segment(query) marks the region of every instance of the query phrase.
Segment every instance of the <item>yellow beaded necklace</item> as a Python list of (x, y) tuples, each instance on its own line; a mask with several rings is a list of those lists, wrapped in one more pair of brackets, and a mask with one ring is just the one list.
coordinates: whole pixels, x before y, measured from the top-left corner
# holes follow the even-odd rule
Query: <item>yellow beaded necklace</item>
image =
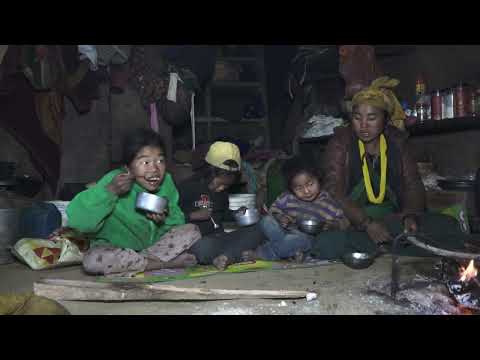
[(380, 164), (381, 170), (380, 185), (380, 189), (378, 197), (374, 195), (366, 159), (365, 154), (365, 148), (363, 142), (360, 140), (358, 140), (359, 149), (360, 153), (360, 158), (363, 163), (362, 165), (362, 169), (365, 187), (369, 201), (374, 204), (379, 204), (383, 203), (385, 195), (386, 189), (387, 158), (386, 153), (387, 149), (387, 145), (386, 140), (383, 134), (380, 137)]

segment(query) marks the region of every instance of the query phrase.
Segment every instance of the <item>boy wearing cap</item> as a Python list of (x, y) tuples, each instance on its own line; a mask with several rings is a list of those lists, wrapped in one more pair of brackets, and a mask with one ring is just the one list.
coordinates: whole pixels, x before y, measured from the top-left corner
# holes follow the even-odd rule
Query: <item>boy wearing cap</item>
[[(200, 229), (203, 236), (212, 233), (216, 230), (221, 230), (221, 224), (224, 218), (225, 213), (228, 209), (228, 194), (226, 190), (232, 185), (237, 182), (240, 176), (240, 168), (241, 164), (240, 151), (236, 145), (228, 142), (214, 142), (210, 147), (205, 159), (206, 164), (192, 177), (181, 183), (178, 187), (180, 195), (180, 206), (185, 215), (187, 221), (196, 224)], [(215, 229), (214, 223), (218, 224), (219, 228)]]
[(241, 160), (239, 148), (233, 143), (218, 141), (211, 145), (205, 158), (205, 164), (195, 175), (181, 183), (178, 187), (180, 198), (179, 204), (186, 217), (187, 222), (193, 223), (199, 227), (202, 237), (196, 247), (192, 247), (189, 251), (195, 255), (200, 264), (213, 264), (222, 270), (230, 263), (241, 260), (242, 251), (255, 248), (264, 238), (260, 231), (248, 228), (227, 234), (223, 232), (222, 223), (228, 210), (228, 189), (240, 179)]

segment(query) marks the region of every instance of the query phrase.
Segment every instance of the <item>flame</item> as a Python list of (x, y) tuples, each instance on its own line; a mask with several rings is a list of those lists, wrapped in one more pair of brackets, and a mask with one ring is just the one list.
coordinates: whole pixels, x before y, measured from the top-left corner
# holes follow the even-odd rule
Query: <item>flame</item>
[(476, 278), (478, 272), (474, 265), (474, 260), (471, 260), (467, 268), (466, 269), (462, 267), (461, 268), (461, 274), (460, 281), (465, 282), (467, 282), (474, 278)]

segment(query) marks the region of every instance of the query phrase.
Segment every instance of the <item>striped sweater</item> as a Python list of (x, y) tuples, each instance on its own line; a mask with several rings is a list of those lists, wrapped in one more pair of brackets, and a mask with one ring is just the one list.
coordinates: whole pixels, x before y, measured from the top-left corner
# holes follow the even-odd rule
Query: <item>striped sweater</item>
[(270, 211), (275, 216), (287, 215), (295, 219), (300, 219), (304, 218), (315, 219), (322, 222), (325, 221), (335, 221), (344, 220), (345, 218), (343, 211), (333, 198), (325, 191), (321, 191), (317, 198), (311, 202), (302, 201), (290, 192), (284, 192), (277, 198), (271, 206)]

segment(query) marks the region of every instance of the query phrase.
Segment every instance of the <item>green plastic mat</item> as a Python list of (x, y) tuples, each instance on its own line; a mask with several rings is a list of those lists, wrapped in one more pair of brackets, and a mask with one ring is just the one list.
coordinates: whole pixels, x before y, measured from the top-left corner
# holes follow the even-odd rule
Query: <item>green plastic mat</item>
[(277, 262), (258, 260), (254, 262), (239, 263), (228, 266), (224, 271), (219, 270), (213, 266), (203, 266), (199, 265), (191, 268), (181, 269), (170, 269), (155, 271), (151, 271), (137, 274), (133, 277), (97, 277), (97, 281), (101, 282), (130, 283), (154, 283), (192, 279), (209, 276), (221, 273), (224, 274), (242, 273), (259, 271), (278, 270), (301, 268), (308, 268), (336, 263), (331, 261), (319, 261), (299, 264), (288, 262)]

